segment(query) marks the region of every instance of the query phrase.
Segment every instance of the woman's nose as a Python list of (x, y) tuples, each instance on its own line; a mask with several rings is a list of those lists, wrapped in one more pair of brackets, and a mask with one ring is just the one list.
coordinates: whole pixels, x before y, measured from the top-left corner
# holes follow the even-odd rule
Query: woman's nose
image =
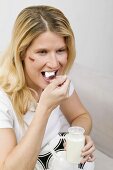
[(51, 68), (55, 68), (54, 69), (59, 67), (59, 62), (56, 56), (54, 55), (50, 57), (47, 63), (47, 66)]

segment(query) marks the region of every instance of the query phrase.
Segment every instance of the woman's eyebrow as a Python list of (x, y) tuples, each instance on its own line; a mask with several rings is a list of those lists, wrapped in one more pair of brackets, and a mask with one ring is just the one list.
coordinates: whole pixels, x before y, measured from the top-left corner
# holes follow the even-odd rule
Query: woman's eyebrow
[(57, 48), (60, 49), (64, 49), (68, 47), (65, 45)]
[(44, 47), (41, 47), (37, 48), (33, 51), (39, 51), (44, 50), (48, 50), (48, 49)]

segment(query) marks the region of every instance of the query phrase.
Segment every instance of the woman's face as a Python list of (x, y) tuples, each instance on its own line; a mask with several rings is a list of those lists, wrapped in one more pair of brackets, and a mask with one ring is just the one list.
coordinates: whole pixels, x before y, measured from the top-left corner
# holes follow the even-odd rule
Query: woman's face
[(29, 48), (27, 50), (25, 55), (24, 64), (24, 68), (25, 76), (28, 86), (32, 88), (37, 91), (42, 90), (50, 83), (50, 80), (56, 76), (63, 74), (63, 72), (67, 63), (67, 47), (64, 38), (52, 32), (48, 31), (44, 33), (43, 33), (33, 41)]

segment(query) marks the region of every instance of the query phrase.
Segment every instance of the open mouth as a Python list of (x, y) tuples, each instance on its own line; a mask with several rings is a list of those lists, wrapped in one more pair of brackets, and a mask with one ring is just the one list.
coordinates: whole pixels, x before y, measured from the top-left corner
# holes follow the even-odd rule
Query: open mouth
[(43, 77), (47, 79), (54, 79), (56, 77), (58, 69), (57, 71), (45, 71), (41, 72)]

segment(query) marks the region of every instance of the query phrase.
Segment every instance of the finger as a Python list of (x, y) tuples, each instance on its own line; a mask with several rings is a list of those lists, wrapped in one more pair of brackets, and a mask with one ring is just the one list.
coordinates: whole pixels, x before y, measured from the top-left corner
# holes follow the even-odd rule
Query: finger
[(66, 80), (62, 85), (60, 89), (62, 90), (60, 91), (64, 91), (64, 95), (65, 93), (68, 97), (69, 91), (70, 80), (68, 79), (66, 79)]
[(87, 161), (90, 162), (92, 162), (96, 159), (94, 155), (92, 154), (91, 154), (88, 159)]
[(61, 85), (66, 81), (67, 77), (66, 75), (62, 76), (58, 76), (56, 79), (52, 80), (50, 85), (54, 87), (57, 87)]
[(63, 145), (65, 152), (66, 150), (66, 142), (64, 142)]
[(92, 162), (96, 159), (94, 155), (92, 154), (90, 155), (88, 155), (84, 157), (83, 158), (80, 163), (84, 164), (86, 162)]
[(93, 146), (94, 148), (94, 144), (90, 137), (91, 136), (86, 136), (85, 140), (86, 138), (86, 144), (82, 150), (82, 152), (84, 152), (88, 150)]
[(59, 97), (64, 100), (65, 98), (66, 100), (69, 96), (69, 87), (70, 81), (71, 80), (67, 79), (62, 86), (61, 86), (56, 89), (54, 90), (56, 90), (55, 93), (59, 94)]
[(95, 150), (95, 146), (93, 145), (89, 150), (82, 152), (82, 156), (84, 156), (92, 154)]
[(88, 155), (84, 157), (83, 158), (80, 163), (84, 164), (88, 159), (89, 157), (89, 155)]

